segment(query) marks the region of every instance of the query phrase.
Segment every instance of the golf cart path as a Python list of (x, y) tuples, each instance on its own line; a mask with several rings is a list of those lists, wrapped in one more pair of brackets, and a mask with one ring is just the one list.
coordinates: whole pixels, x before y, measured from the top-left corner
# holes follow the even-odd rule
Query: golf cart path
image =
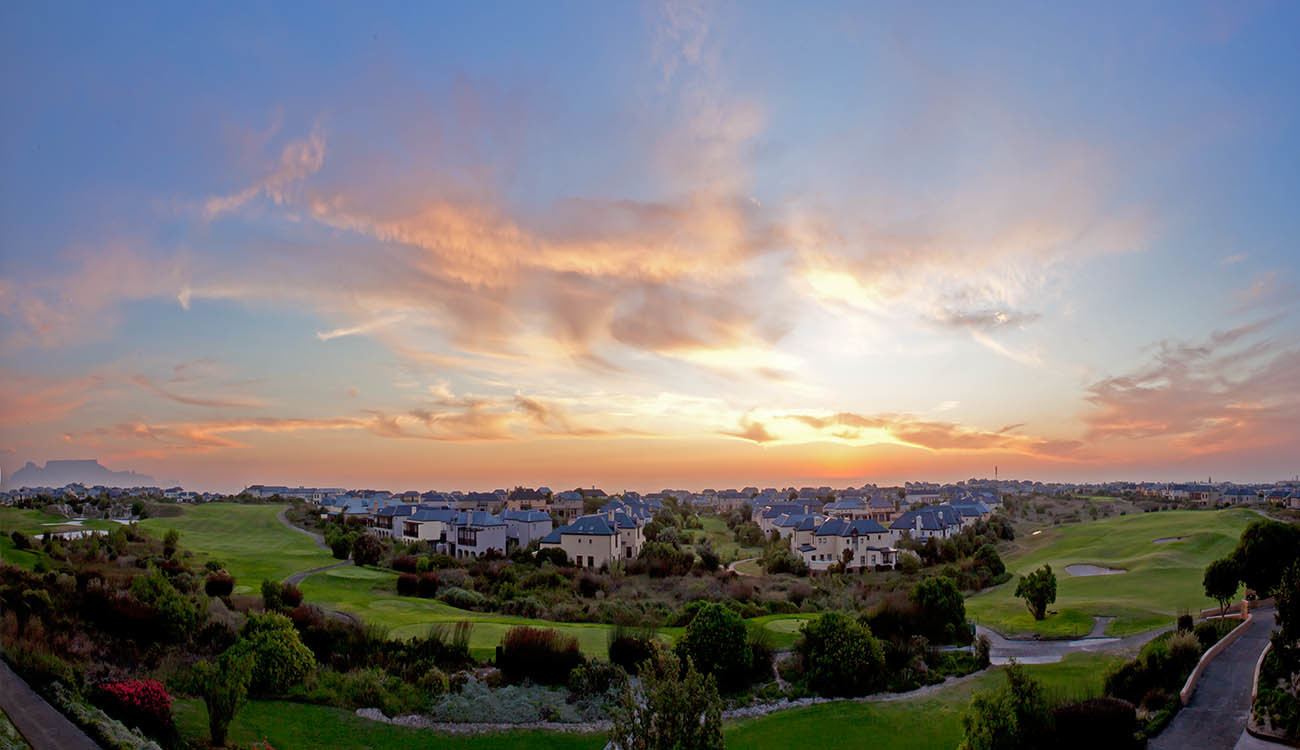
[(990, 655), (994, 663), (1004, 663), (1012, 657), (1024, 663), (1045, 663), (1059, 661), (1066, 655), (1073, 653), (1123, 650), (1139, 648), (1163, 632), (1170, 630), (1171, 626), (1123, 637), (1108, 637), (1103, 634), (1112, 617), (1096, 617), (1089, 635), (1072, 640), (1009, 639), (986, 627), (977, 625), (975, 632), (988, 638), (991, 645)]
[(1207, 667), (1188, 704), (1179, 712), (1166, 730), (1149, 743), (1150, 750), (1172, 750), (1191, 747), (1208, 749), (1259, 746), (1251, 742), (1239, 746), (1249, 716), (1254, 670), (1260, 654), (1269, 641), (1274, 625), (1274, 609), (1262, 608), (1255, 611), (1254, 620), (1245, 633), (1230, 645)]
[(34, 750), (95, 750), (99, 747), (84, 732), (51, 706), (2, 660), (0, 660), (0, 706), (9, 717), (14, 725)]
[(755, 561), (759, 559), (758, 557), (753, 557), (745, 559), (733, 561), (728, 567), (728, 571), (741, 576), (752, 576), (752, 574), (746, 573), (737, 569), (737, 565), (744, 563)]
[(327, 550), (331, 549), (325, 542), (323, 536), (296, 526), (289, 521), (286, 514), (288, 507), (281, 509), (277, 516), (280, 522), (290, 529), (312, 537), (317, 547)]

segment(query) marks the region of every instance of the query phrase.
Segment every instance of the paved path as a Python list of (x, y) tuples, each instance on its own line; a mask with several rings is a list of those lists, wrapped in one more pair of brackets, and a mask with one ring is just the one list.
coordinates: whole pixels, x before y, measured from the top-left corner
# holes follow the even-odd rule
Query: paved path
[(736, 566), (743, 563), (754, 561), (760, 559), (756, 557), (754, 557), (735, 561), (728, 566), (729, 571), (738, 575), (745, 576), (751, 576), (751, 574), (738, 570)]
[(281, 510), (278, 514), (278, 518), (284, 525), (293, 530), (307, 535), (312, 537), (318, 547), (327, 550), (331, 549), (325, 542), (323, 536), (296, 526), (289, 521), (286, 514), (288, 507)]
[(337, 563), (308, 570), (293, 574), (285, 579), (285, 583), (296, 586), (307, 577), (313, 574), (339, 567), (353, 564), (349, 561), (342, 561)]
[(1274, 624), (1274, 611), (1270, 609), (1255, 610), (1255, 619), (1244, 634), (1234, 642), (1208, 665), (1188, 704), (1179, 712), (1170, 726), (1149, 744), (1150, 750), (1180, 750), (1184, 748), (1195, 748), (1209, 750), (1235, 748), (1241, 739), (1249, 713), (1254, 669), (1260, 654), (1270, 638)]
[(991, 642), (990, 656), (993, 664), (1004, 664), (1012, 658), (1027, 664), (1056, 662), (1071, 653), (1137, 649), (1161, 633), (1170, 630), (1172, 626), (1120, 638), (1103, 636), (1105, 628), (1111, 618), (1097, 617), (1089, 635), (1081, 639), (1067, 640), (1009, 639), (983, 626), (976, 626), (977, 634), (986, 636)]
[(59, 712), (47, 703), (19, 676), (4, 662), (0, 659), (0, 705), (19, 731), (34, 750), (97, 750), (98, 745)]

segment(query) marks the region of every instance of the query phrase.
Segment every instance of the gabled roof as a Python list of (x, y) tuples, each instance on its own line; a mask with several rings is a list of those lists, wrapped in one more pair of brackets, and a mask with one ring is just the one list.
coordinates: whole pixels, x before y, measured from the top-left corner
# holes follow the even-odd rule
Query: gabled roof
[(861, 497), (844, 497), (839, 500), (829, 503), (824, 506), (824, 510), (828, 512), (838, 510), (866, 510), (866, 505)]
[(830, 519), (821, 525), (816, 531), (816, 536), (846, 536), (888, 533), (887, 529), (876, 521), (869, 519), (861, 519), (850, 521), (842, 519)]
[(539, 510), (522, 510), (518, 511), (512, 510), (506, 510), (503, 514), (504, 521), (513, 521), (529, 523), (534, 522), (548, 521), (551, 520), (549, 514)]
[(399, 504), (386, 506), (380, 509), (376, 514), (380, 516), (408, 516), (416, 511), (417, 506), (413, 504)]
[(541, 539), (541, 543), (546, 544), (562, 544), (562, 536), (569, 528), (569, 526), (563, 526), (553, 530)]
[(501, 517), (490, 513), (479, 511), (459, 513), (455, 522), (458, 526), (471, 527), (492, 527), (505, 525)]
[(952, 508), (935, 507), (906, 512), (891, 524), (890, 528), (894, 530), (917, 530), (917, 518), (921, 519), (920, 530), (941, 531), (950, 526), (960, 525), (960, 521)]

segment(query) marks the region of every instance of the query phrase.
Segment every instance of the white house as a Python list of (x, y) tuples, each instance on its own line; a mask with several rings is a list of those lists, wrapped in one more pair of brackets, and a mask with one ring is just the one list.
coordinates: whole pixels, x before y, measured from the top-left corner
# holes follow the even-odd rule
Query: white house
[(549, 514), (539, 510), (507, 510), (501, 515), (507, 527), (507, 538), (513, 543), (526, 548), (533, 540), (540, 540), (552, 531), (553, 523)]

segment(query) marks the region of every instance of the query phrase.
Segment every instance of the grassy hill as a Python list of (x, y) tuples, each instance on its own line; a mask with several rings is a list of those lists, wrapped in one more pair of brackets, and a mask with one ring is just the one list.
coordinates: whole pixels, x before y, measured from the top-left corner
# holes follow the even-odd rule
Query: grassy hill
[[(1234, 549), (1243, 528), (1260, 515), (1244, 508), (1218, 511), (1174, 511), (1114, 517), (1098, 521), (1047, 528), (1037, 535), (1021, 538), (1004, 558), (1010, 573), (1023, 575), (1046, 563), (1051, 565), (1058, 578), (1057, 602), (1050, 608), (1058, 612), (1036, 623), (1021, 600), (1014, 598), (1015, 580), (971, 597), (966, 601), (970, 619), (1005, 634), (1034, 633), (1054, 637), (1081, 636), (1091, 628), (1094, 616), (1115, 616), (1106, 633), (1119, 636), (1140, 632), (1171, 623), (1179, 613), (1216, 605), (1204, 595), (1201, 584), (1204, 566)], [(1073, 576), (1066, 571), (1066, 565), (1090, 564), (1128, 571), (1119, 575)], [(1156, 545), (1157, 539), (1184, 538)]]

